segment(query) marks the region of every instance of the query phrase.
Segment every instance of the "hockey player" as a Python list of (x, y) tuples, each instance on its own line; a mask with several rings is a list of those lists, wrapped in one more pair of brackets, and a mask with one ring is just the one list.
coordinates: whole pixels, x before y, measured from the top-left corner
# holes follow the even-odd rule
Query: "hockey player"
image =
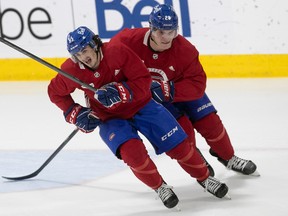
[[(100, 37), (83, 25), (67, 35), (67, 49), (72, 56), (61, 65), (61, 69), (76, 78), (96, 88), (96, 93), (59, 74), (50, 81), (48, 88), (49, 99), (62, 110), (66, 121), (75, 125), (86, 133), (91, 132), (99, 125), (100, 136), (114, 154), (126, 163), (137, 178), (149, 187), (156, 191), (166, 208), (172, 208), (177, 205), (178, 199), (171, 187), (166, 184), (149, 155), (138, 133), (141, 132), (150, 142), (155, 150), (156, 154), (166, 153), (169, 157), (176, 160), (183, 169), (211, 193), (220, 198), (224, 197), (228, 191), (228, 187), (215, 178), (211, 177), (203, 159), (187, 139), (187, 136), (175, 119), (164, 107), (153, 100), (150, 92), (151, 78), (149, 72), (139, 57), (133, 51), (122, 44), (116, 42), (102, 43)], [(75, 102), (71, 94), (77, 89), (84, 91), (87, 103), (87, 107)]]
[[(161, 4), (154, 7), (150, 15), (149, 20), (150, 28), (125, 29), (117, 35), (111, 40), (120, 41), (131, 48), (142, 60), (150, 71), (153, 80), (151, 88), (153, 98), (164, 105), (177, 118), (183, 113), (189, 116), (191, 122), (196, 130), (203, 136), (210, 147), (210, 153), (214, 156), (226, 167), (240, 173), (247, 175), (253, 174), (256, 170), (256, 165), (250, 160), (243, 159), (236, 156), (227, 132), (215, 108), (205, 92), (206, 84), (206, 75), (199, 60), (199, 54), (196, 48), (187, 40), (182, 36), (178, 34), (178, 18), (172, 6), (165, 4)], [(187, 123), (183, 124), (180, 120), (179, 122), (184, 129), (187, 127), (186, 134), (190, 127)], [(169, 103), (173, 101), (173, 106)]]

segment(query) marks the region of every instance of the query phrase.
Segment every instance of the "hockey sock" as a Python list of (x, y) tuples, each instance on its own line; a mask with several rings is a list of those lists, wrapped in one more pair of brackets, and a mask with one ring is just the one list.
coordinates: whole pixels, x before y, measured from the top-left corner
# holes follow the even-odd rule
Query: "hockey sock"
[(194, 128), (188, 117), (185, 115), (180, 117), (177, 120), (178, 122), (181, 126), (185, 132), (188, 136), (188, 140), (191, 144), (191, 145), (195, 146), (196, 144), (195, 137), (195, 133)]
[(141, 141), (141, 140), (136, 139), (132, 139), (128, 141), (121, 145), (120, 149), (120, 153), (123, 160), (130, 168), (136, 177), (145, 184), (155, 190), (156, 189), (162, 185), (163, 181), (163, 180), (161, 176), (158, 171), (156, 166), (149, 156), (147, 151), (144, 145)]
[(176, 159), (180, 166), (188, 173), (199, 181), (202, 181), (208, 178), (209, 174), (209, 171), (204, 160), (202, 158), (197, 150), (193, 146), (189, 144), (188, 140), (184, 140), (184, 141), (174, 148), (166, 153), (169, 156), (173, 159)]
[(210, 114), (201, 119), (197, 121), (193, 124), (195, 129), (204, 137), (206, 141), (213, 151), (221, 158), (225, 160), (227, 160), (231, 159), (234, 154), (234, 150), (229, 137), (223, 124), (221, 120), (217, 114), (215, 113), (210, 113)]

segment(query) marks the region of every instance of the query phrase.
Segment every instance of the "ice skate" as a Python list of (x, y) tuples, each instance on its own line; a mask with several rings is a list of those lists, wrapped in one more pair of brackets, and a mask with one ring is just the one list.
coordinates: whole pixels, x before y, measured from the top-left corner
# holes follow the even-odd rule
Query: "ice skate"
[(179, 201), (178, 198), (174, 192), (173, 193), (172, 186), (168, 186), (164, 181), (161, 186), (156, 190), (155, 190), (159, 197), (163, 203), (167, 208), (173, 208), (177, 205)]
[(238, 157), (234, 155), (230, 160), (224, 160), (217, 155), (211, 148), (209, 151), (211, 155), (217, 157), (220, 162), (227, 168), (243, 174), (246, 175), (252, 175), (259, 176), (260, 174), (256, 171), (257, 167), (255, 163), (254, 163), (250, 160), (243, 159)]
[[(217, 179), (211, 176), (210, 175), (207, 179), (201, 182), (199, 180), (198, 182), (204, 189), (215, 196), (219, 198), (223, 198), (228, 192), (228, 188), (226, 184), (221, 182)], [(230, 199), (230, 196), (227, 195), (227, 198)]]
[(202, 158), (205, 162), (210, 174), (209, 175), (213, 177), (215, 176), (215, 173), (213, 168), (208, 162), (201, 152), (198, 148), (196, 148)]

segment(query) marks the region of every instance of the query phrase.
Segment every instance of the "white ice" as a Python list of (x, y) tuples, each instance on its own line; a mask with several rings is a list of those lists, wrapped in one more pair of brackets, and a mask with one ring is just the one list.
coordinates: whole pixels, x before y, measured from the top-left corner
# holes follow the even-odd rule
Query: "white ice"
[[(208, 147), (203, 138), (197, 135), (197, 144), (216, 172), (216, 177), (227, 183), (232, 200), (224, 199), (219, 199), (204, 191), (200, 185), (180, 168), (176, 162), (164, 155), (156, 156), (148, 142), (143, 138), (148, 149), (161, 174), (168, 184), (174, 186), (174, 190), (180, 200), (179, 207), (181, 211), (172, 211), (164, 207), (160, 200), (155, 199), (156, 193), (140, 182), (123, 163), (115, 158), (99, 137), (97, 130), (92, 134), (77, 133), (67, 145), (38, 176), (29, 180), (16, 182), (0, 179), (0, 216), (105, 216), (111, 215), (120, 216), (177, 215), (212, 216), (216, 215), (227, 216), (259, 215), (264, 216), (288, 216), (287, 186), (288, 178), (288, 117), (287, 113), (288, 101), (288, 78), (254, 79), (208, 79), (207, 93), (217, 110), (229, 134), (237, 156), (253, 160), (257, 164), (260, 177), (243, 176), (227, 169), (208, 153)], [(19, 176), (28, 174), (39, 168), (42, 164), (65, 139), (74, 130), (74, 126), (70, 125), (65, 122), (61, 111), (49, 101), (46, 91), (48, 82), (0, 82), (0, 89), (0, 134), (0, 176)], [(75, 92), (74, 97), (83, 104), (82, 92)]]

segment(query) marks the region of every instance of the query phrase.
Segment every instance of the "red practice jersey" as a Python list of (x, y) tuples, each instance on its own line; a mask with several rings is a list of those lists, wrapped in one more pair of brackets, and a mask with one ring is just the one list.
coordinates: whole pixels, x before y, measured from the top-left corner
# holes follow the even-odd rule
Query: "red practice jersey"
[(99, 67), (94, 71), (84, 66), (83, 64), (74, 62), (70, 59), (68, 59), (61, 65), (61, 69), (66, 72), (77, 78), (83, 82), (89, 84), (97, 89), (106, 84), (113, 82), (126, 82), (132, 93), (132, 102), (123, 103), (114, 109), (110, 109), (105, 107), (94, 98), (94, 92), (76, 83), (60, 74), (57, 74), (51, 81), (48, 87), (48, 94), (52, 102), (65, 112), (74, 102), (71, 93), (78, 89), (84, 91), (88, 98), (90, 104), (90, 108), (96, 113), (99, 118), (103, 121), (114, 118), (128, 119), (133, 117), (137, 112), (151, 100), (151, 91), (150, 93), (151, 77), (149, 72), (139, 57), (130, 49), (122, 44), (114, 43), (104, 43), (101, 49), (103, 55)]
[(156, 52), (151, 49), (149, 45), (150, 33), (150, 28), (136, 28), (134, 29), (125, 29), (112, 38), (111, 41), (115, 41), (122, 42), (133, 50), (142, 60), (150, 72), (153, 80), (162, 80), (169, 81), (171, 80), (175, 82), (175, 94), (173, 102), (189, 101), (201, 98), (205, 92), (206, 84), (206, 75), (199, 60), (199, 53), (195, 47), (186, 39), (183, 36), (179, 35), (173, 40), (171, 48), (162, 52)]

